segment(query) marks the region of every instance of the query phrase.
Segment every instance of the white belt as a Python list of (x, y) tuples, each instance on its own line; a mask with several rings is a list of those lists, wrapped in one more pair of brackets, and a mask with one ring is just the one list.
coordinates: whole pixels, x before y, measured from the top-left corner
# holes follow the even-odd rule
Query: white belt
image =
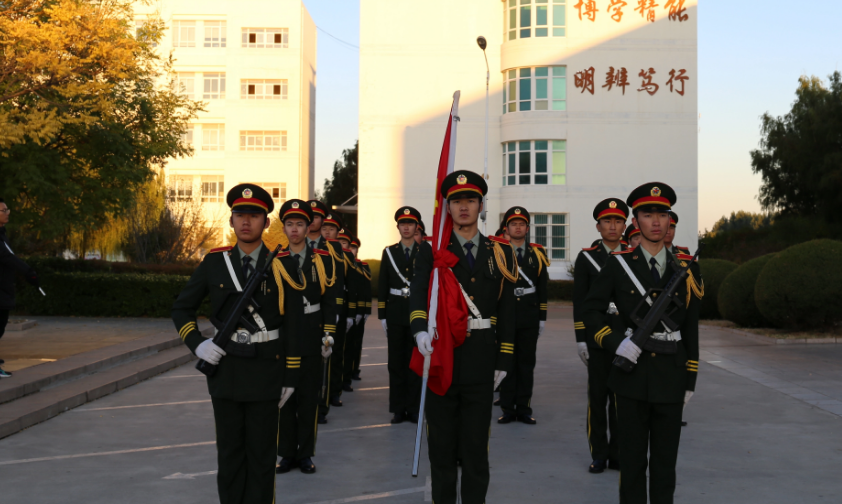
[(389, 292), (393, 295), (402, 297), (407, 298), (409, 297), (409, 287), (405, 287), (404, 289), (392, 289), (390, 288)]
[(309, 304), (304, 306), (304, 313), (307, 314), (315, 313), (319, 311), (320, 311), (320, 303), (315, 303), (317, 304)]
[(536, 287), (532, 287), (526, 288), (519, 287), (514, 289), (514, 292), (515, 296), (522, 296), (526, 294), (531, 294), (536, 292)]
[(264, 332), (258, 332), (250, 335), (249, 332), (239, 327), (231, 336), (231, 340), (238, 343), (250, 344), (259, 343), (263, 343), (274, 340), (279, 338), (280, 331), (277, 329)]
[(680, 331), (674, 331), (676, 332), (668, 333), (664, 332), (660, 333), (654, 333), (650, 335), (650, 338), (661, 341), (670, 341), (674, 342), (681, 341), (681, 336)]
[(481, 319), (469, 318), (468, 321), (468, 330), (491, 329), (492, 325), (491, 319)]

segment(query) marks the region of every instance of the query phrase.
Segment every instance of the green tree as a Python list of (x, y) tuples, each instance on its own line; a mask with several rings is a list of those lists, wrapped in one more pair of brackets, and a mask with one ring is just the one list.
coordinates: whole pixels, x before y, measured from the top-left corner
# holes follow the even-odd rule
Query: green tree
[(169, 159), (193, 154), (181, 138), (190, 120), (201, 110), (201, 104), (179, 95), (172, 72), (172, 59), (160, 58), (154, 50), (165, 24), (152, 18), (137, 30), (130, 0), (9, 0), (0, 11), (0, 79), (0, 159), (2, 163), (3, 195), (14, 212), (12, 239), (22, 252), (54, 253), (64, 249), (77, 237), (89, 235), (131, 212), (142, 187), (161, 171)]
[[(352, 149), (343, 149), (342, 159), (335, 161), (332, 177), (325, 180), (323, 190), (316, 193), (316, 198), (323, 202), (330, 208), (334, 205), (352, 205), (356, 203), (354, 196), (358, 193), (358, 148), (359, 142), (357, 141)], [(357, 213), (343, 213), (339, 212), (345, 225), (346, 230), (353, 235), (357, 235)]]
[(783, 215), (818, 216), (830, 222), (842, 222), (842, 216), (838, 210), (842, 202), (842, 78), (838, 71), (829, 76), (829, 88), (818, 77), (800, 77), (795, 101), (789, 113), (781, 117), (773, 117), (766, 113), (762, 117), (760, 148), (751, 152), (753, 172), (761, 174), (763, 182), (758, 199), (767, 211), (778, 211)]
[(731, 213), (730, 217), (723, 216), (714, 224), (711, 230), (704, 233), (708, 236), (713, 237), (722, 232), (728, 232), (740, 229), (758, 229), (762, 227), (767, 227), (773, 223), (773, 216), (766, 214), (741, 211)]

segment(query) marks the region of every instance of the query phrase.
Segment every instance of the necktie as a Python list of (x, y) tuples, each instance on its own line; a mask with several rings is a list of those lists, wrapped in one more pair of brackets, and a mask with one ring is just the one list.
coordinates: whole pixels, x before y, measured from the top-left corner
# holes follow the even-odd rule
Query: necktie
[(517, 248), (517, 258), (518, 262), (522, 262), (523, 260), (522, 252), (522, 248), (518, 247), (520, 248)]
[(464, 247), (467, 251), (466, 255), (466, 259), (468, 263), (470, 269), (473, 269), (475, 263), (475, 259), (472, 253), (472, 249), (474, 246), (473, 242), (468, 241), (464, 246)]
[(315, 250), (316, 248), (316, 242), (313, 240), (311, 240), (310, 243), (310, 248), (311, 250)]
[(408, 263), (410, 259), (410, 250), (407, 246), (405, 249), (405, 258)]
[(301, 265), (300, 256), (299, 254), (294, 254), (293, 257), (294, 260), (296, 265), (299, 270), (301, 269)]
[(654, 257), (652, 257), (649, 262), (651, 265), (651, 270), (652, 276), (656, 284), (660, 282), (661, 277), (657, 267), (658, 263)]
[(242, 271), (245, 278), (248, 279), (251, 273), (254, 272), (254, 267), (250, 264), (253, 259), (249, 256), (245, 256), (243, 259), (243, 266)]

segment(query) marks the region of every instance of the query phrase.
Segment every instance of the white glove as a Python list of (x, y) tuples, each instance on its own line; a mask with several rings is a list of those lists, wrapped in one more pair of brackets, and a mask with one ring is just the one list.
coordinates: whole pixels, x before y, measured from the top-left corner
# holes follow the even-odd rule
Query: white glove
[(386, 332), (387, 334), (387, 321), (386, 319), (382, 319), (381, 322), (382, 327), (385, 333)]
[(689, 401), (694, 394), (694, 392), (692, 391), (686, 390), (688, 391), (685, 391), (684, 405), (686, 406)]
[(359, 325), (363, 317), (363, 315), (361, 314), (357, 314), (355, 318), (355, 322), (358, 326)]
[(225, 351), (214, 343), (211, 339), (207, 339), (198, 346), (195, 353), (197, 357), (213, 365), (218, 365), (222, 357), (226, 355)]
[(616, 351), (616, 355), (624, 357), (630, 361), (636, 364), (639, 357), (642, 351), (638, 346), (631, 341), (630, 337), (626, 337), (621, 343)]
[(422, 331), (415, 336), (416, 342), (418, 349), (423, 356), (427, 357), (431, 355), (433, 351), (432, 340), (428, 332)]
[(354, 318), (350, 317), (346, 318), (346, 332), (350, 330), (350, 329), (354, 324)]
[(363, 321), (367, 321), (367, 320), (369, 316), (369, 314), (364, 314), (363, 317)]
[(580, 358), (586, 366), (588, 365), (589, 355), (586, 342), (577, 342), (577, 352)]
[(340, 315), (338, 313), (336, 316), (336, 323), (337, 325), (340, 319)]
[(294, 387), (283, 387), (279, 405), (278, 404), (279, 409), (283, 407), (285, 403), (289, 400), (295, 389)]
[(538, 336), (540, 337), (544, 331), (545, 327), (545, 321), (540, 321), (539, 324), (539, 332)]
[(329, 358), (332, 354), (332, 347), (334, 343), (334, 339), (330, 335), (326, 334), (325, 335), (322, 340), (321, 350), (321, 354), (324, 359)]
[(495, 370), (494, 379), (494, 390), (496, 390), (500, 385), (506, 376), (508, 372), (500, 370)]
[(329, 358), (332, 354), (332, 347), (322, 345), (321, 350), (321, 354), (324, 359), (325, 359)]

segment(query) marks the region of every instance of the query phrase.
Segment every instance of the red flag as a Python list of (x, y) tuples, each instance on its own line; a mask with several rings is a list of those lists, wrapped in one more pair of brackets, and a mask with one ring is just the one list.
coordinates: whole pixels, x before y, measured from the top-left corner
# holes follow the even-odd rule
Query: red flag
[[(464, 342), (467, 332), (468, 309), (458, 281), (450, 268), (458, 263), (458, 257), (447, 249), (453, 226), (452, 219), (445, 209), (446, 201), (441, 195), (440, 186), (446, 175), (453, 172), (456, 146), (456, 130), (460, 92), (456, 90), (448, 122), (438, 168), (436, 183), (432, 243), (434, 262), (428, 292), (428, 330), (433, 340), (432, 345), (434, 350), (431, 356), (428, 384), (429, 389), (438, 395), (444, 395), (451, 385), (453, 376), (453, 350)], [(424, 359), (416, 347), (413, 352), (410, 368), (419, 375), (423, 375), (423, 365)]]

